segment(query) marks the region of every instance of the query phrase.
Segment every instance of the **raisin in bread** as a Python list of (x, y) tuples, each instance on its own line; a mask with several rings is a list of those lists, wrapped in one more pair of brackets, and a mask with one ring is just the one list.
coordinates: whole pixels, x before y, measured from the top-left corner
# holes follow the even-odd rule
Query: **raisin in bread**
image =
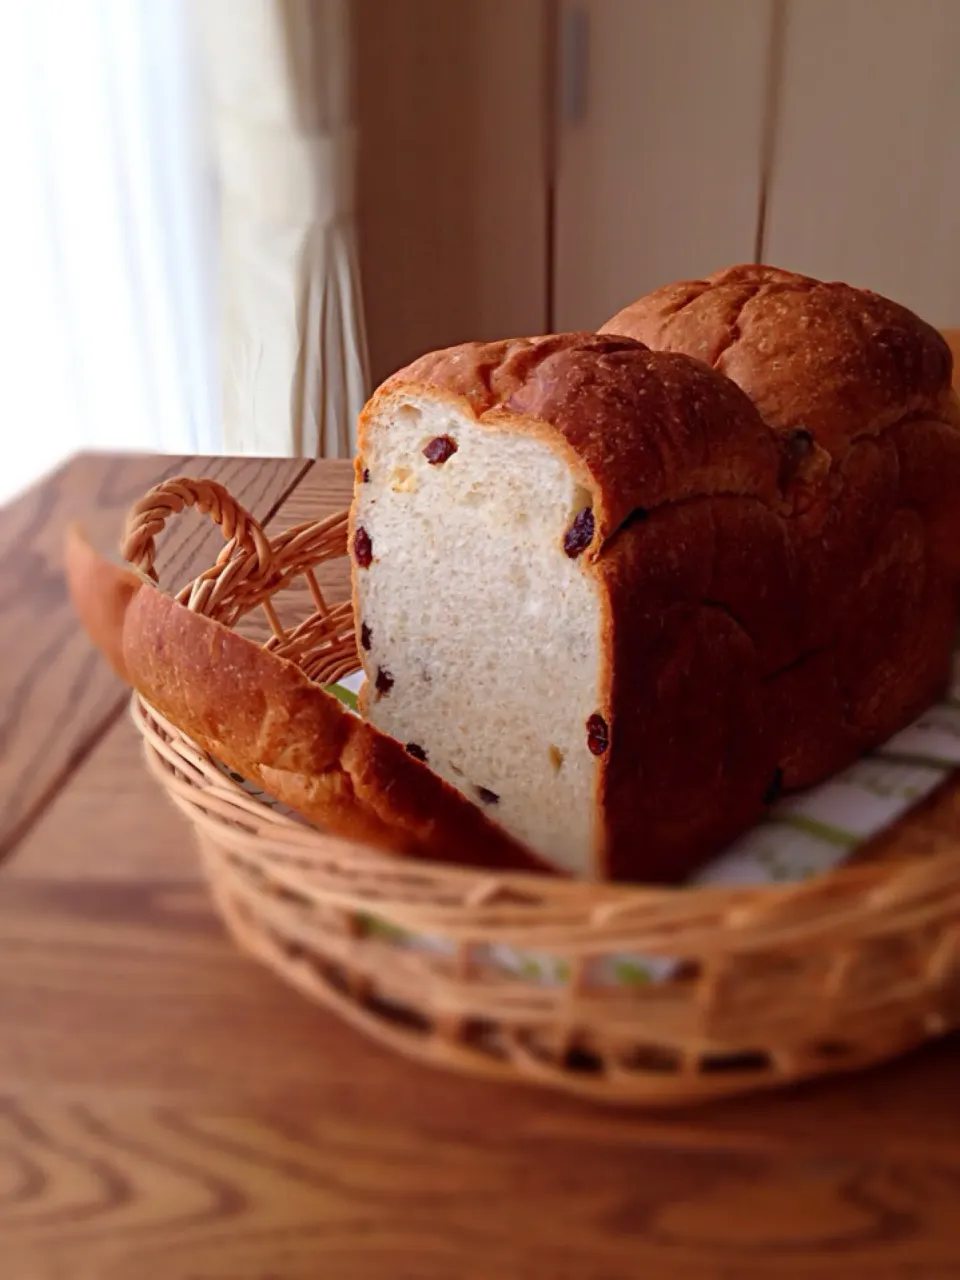
[(784, 535), (783, 457), (777, 440), (733, 382), (684, 355), (654, 353), (630, 339), (577, 334), (457, 347), (422, 358), (383, 385), (361, 415), (351, 539), (356, 610), (366, 677), (363, 713), (553, 865), (573, 875), (645, 880), (677, 879), (759, 816), (778, 775), (777, 741), (766, 711), (761, 641), (783, 629), (778, 619), (794, 609)]
[(784, 784), (791, 788), (811, 784), (894, 732), (929, 704), (943, 683), (954, 635), (960, 560), (960, 413), (951, 385), (952, 357), (943, 337), (907, 310), (871, 292), (763, 266), (742, 266), (721, 271), (703, 280), (672, 284), (636, 301), (602, 327), (603, 333), (632, 336), (655, 349), (692, 354), (735, 381), (748, 394), (782, 450), (785, 484), (791, 496), (781, 549), (794, 587), (789, 612), (776, 621), (764, 605), (762, 579), (728, 602), (759, 646), (768, 710), (778, 728)]

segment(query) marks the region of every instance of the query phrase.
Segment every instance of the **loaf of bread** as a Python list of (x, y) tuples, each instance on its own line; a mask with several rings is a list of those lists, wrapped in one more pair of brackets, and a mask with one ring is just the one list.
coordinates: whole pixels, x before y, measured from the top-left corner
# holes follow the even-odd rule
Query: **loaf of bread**
[[(351, 538), (356, 609), (367, 681), (363, 711), (372, 723), (405, 743), (517, 837), (567, 872), (587, 877), (674, 879), (758, 816), (778, 765), (765, 713), (756, 647), (739, 619), (706, 588), (717, 563), (724, 577), (770, 575), (781, 566), (750, 561), (767, 550), (762, 524), (779, 521), (781, 459), (776, 441), (734, 383), (686, 356), (651, 353), (634, 340), (577, 334), (464, 346), (424, 357), (386, 382), (361, 415)], [(670, 514), (702, 508), (716, 516), (691, 539)]]
[(397, 853), (476, 866), (542, 870), (549, 869), (394, 741), (346, 710), (340, 701), (307, 678), (297, 666), (165, 595), (131, 571), (112, 564), (96, 554), (76, 530), (69, 531), (64, 562), (71, 595), (86, 630), (119, 675), (153, 707), (203, 749), (288, 806), (334, 834)]
[(960, 560), (960, 410), (951, 386), (952, 356), (942, 336), (906, 309), (873, 293), (764, 266), (741, 266), (718, 272), (707, 279), (670, 285), (638, 300), (603, 326), (602, 333), (631, 336), (656, 349), (694, 355), (736, 382), (749, 395), (781, 451), (786, 509), (775, 543), (785, 561), (781, 586), (755, 562), (756, 578), (723, 596), (755, 642), (764, 674), (766, 707), (779, 743), (778, 760), (788, 789), (810, 785), (895, 732), (932, 701), (944, 681), (955, 630)]
[(549, 862), (574, 875), (641, 881), (678, 880), (755, 820), (782, 789), (812, 784), (904, 725), (935, 697), (948, 675), (960, 561), (960, 433), (948, 351), (935, 332), (903, 310), (867, 294), (749, 269), (653, 295), (605, 326), (615, 332), (461, 346), (424, 357), (386, 382), (361, 415), (351, 539), (355, 604), (367, 680), (363, 712)]

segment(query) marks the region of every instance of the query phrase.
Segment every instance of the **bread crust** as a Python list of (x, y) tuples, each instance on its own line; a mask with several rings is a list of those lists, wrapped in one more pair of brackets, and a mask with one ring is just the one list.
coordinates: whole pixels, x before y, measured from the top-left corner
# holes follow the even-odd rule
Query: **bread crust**
[(294, 663), (273, 654), (211, 619), (195, 613), (129, 571), (102, 559), (74, 528), (68, 532), (65, 566), (72, 599), (86, 630), (120, 676), (154, 708), (202, 748), (277, 799), (334, 834), (397, 853), (473, 866), (544, 871), (549, 869), (389, 737), (348, 712), (338, 700), (308, 679)]
[(768, 426), (777, 432), (805, 429), (835, 459), (841, 458), (861, 437), (875, 435), (910, 416), (938, 419), (950, 411), (952, 355), (942, 335), (907, 309), (875, 293), (837, 282), (826, 282), (764, 265), (740, 265), (721, 270), (702, 280), (674, 283), (640, 298), (601, 326), (601, 334), (630, 336), (659, 351), (684, 352), (727, 375), (745, 391)]
[[(786, 467), (797, 472), (793, 489), (802, 532), (811, 538), (823, 535), (831, 547), (838, 578), (849, 584), (852, 567), (840, 562), (851, 541), (870, 542), (893, 501), (922, 508), (932, 558), (951, 576), (960, 577), (960, 546), (955, 515), (960, 487), (960, 404), (952, 388), (952, 353), (942, 334), (905, 308), (870, 291), (760, 265), (730, 267), (700, 280), (670, 284), (633, 302), (601, 327), (601, 334), (630, 336), (657, 350), (687, 353), (727, 375), (744, 390), (782, 446)], [(860, 551), (849, 548), (855, 563)]]
[(767, 676), (767, 696), (780, 723), (787, 785), (809, 785), (887, 737), (929, 705), (946, 682), (956, 622), (957, 583), (960, 579), (960, 407), (952, 387), (952, 354), (942, 335), (908, 310), (874, 292), (759, 265), (727, 268), (699, 281), (674, 283), (637, 300), (606, 323), (600, 332), (632, 336), (656, 349), (691, 354), (728, 376), (748, 394), (783, 450), (788, 518), (785, 525), (799, 647), (785, 670), (776, 663)]

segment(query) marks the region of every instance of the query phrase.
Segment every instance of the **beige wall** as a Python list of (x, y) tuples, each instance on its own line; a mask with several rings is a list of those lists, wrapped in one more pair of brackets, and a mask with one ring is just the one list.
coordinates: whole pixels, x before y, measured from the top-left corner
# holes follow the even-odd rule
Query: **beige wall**
[(728, 263), (753, 259), (760, 192), (763, 110), (772, 0), (565, 0), (562, 8), (585, 11), (589, 21), (587, 95), (582, 120), (562, 120), (559, 129), (556, 268), (557, 327), (566, 329), (595, 328), (636, 297), (671, 280), (696, 277)]
[(960, 323), (960, 0), (789, 0), (785, 27), (780, 109), (766, 240), (767, 257), (816, 276), (845, 279), (890, 295), (942, 327)]
[[(554, 328), (593, 327), (637, 294), (664, 282), (759, 256), (787, 267), (874, 287), (906, 302), (939, 326), (960, 325), (960, 255), (956, 230), (960, 193), (960, 79), (955, 70), (960, 38), (960, 0), (443, 0), (355, 0), (362, 146), (359, 181), (361, 254), (373, 370), (377, 380), (421, 351), (464, 339), (543, 331), (548, 322), (548, 294), (552, 292)], [(586, 110), (581, 120), (560, 119), (553, 140), (556, 155), (554, 217), (550, 223), (547, 152), (548, 27), (574, 7), (586, 12), (590, 25)], [(548, 279), (548, 225), (556, 239)], [(768, 176), (765, 220), (761, 218), (765, 172)]]
[(358, 111), (361, 141), (358, 181), (358, 213), (362, 271), (373, 377), (376, 381), (421, 352), (462, 340), (537, 332), (546, 326), (546, 189), (543, 97), (545, 84), (542, 0), (355, 0)]

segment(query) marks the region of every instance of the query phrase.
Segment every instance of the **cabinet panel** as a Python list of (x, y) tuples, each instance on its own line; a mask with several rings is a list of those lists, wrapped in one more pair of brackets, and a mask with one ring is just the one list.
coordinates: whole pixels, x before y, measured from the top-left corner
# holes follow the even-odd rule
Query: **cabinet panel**
[(757, 232), (765, 90), (772, 11), (771, 0), (669, 0), (564, 0), (560, 27), (578, 10), (584, 17), (588, 36), (584, 98), (580, 119), (560, 119), (556, 194), (555, 325), (560, 329), (593, 328), (639, 294), (675, 278), (688, 278), (753, 257)]
[(951, 0), (787, 0), (780, 107), (764, 249), (765, 259), (801, 271), (870, 287), (906, 303), (938, 326), (960, 324), (960, 137), (960, 4)]
[(374, 382), (424, 351), (465, 340), (540, 332), (546, 327), (547, 269), (547, 203), (545, 117), (546, 73), (546, 0), (357, 0), (354, 9), (359, 127), (358, 216), (362, 277)]

